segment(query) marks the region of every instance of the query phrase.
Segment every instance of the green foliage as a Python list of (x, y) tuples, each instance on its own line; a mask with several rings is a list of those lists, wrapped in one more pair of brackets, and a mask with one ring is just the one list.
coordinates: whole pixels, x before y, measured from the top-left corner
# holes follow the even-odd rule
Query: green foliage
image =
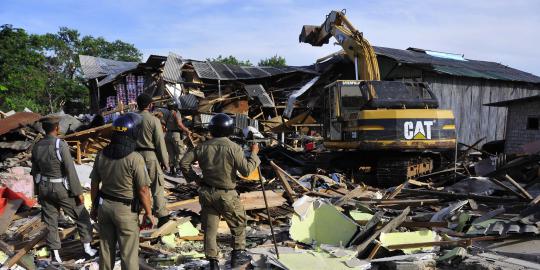
[(231, 55), (227, 56), (229, 57), (224, 57), (221, 55), (220, 55), (216, 58), (211, 58), (213, 59), (207, 58), (207, 61), (214, 62), (218, 62), (226, 64), (238, 65), (243, 66), (252, 66), (253, 64), (248, 60), (239, 60), (235, 57)]
[(141, 61), (142, 53), (132, 45), (118, 40), (110, 42), (101, 37), (81, 36), (77, 30), (61, 27), (57, 33), (49, 33), (42, 35), (28, 34), (24, 29), (14, 28), (10, 25), (1, 25), (0, 30), (0, 90), (2, 94), (0, 98), (0, 109), (20, 111), (26, 107), (34, 111), (46, 114), (60, 110), (63, 103), (71, 99), (81, 99), (87, 106), (88, 102), (88, 92), (81, 74), (78, 55), (83, 54), (124, 61)]
[(279, 67), (283, 67), (287, 65), (286, 63), (286, 59), (284, 57), (276, 55), (275, 55), (269, 58), (263, 59), (262, 59), (258, 62), (258, 66), (266, 66)]

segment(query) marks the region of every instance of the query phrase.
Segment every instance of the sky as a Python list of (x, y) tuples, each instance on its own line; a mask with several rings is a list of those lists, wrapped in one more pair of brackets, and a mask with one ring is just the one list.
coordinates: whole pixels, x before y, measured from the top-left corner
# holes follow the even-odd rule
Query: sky
[(166, 55), (173, 52), (185, 58), (204, 60), (222, 55), (233, 55), (242, 60), (248, 59), (253, 63), (276, 54), (285, 57), (288, 65), (310, 65), (318, 59), (341, 49), (333, 40), (327, 45), (316, 47), (298, 42), (298, 36), (303, 24), (320, 25), (331, 10), (345, 10), (348, 18), (372, 45), (403, 49), (411, 47), (462, 54), (468, 59), (498, 62), (540, 76), (540, 1), (536, 0), (379, 0), (352, 0), (348, 1), (310, 0), (303, 1), (283, 0), (154, 0), (150, 1), (134, 0), (54, 0), (0, 0), (0, 24), (10, 24), (36, 34), (55, 32), (62, 26), (78, 29), (82, 35), (101, 36), (109, 40), (121, 40), (133, 44), (143, 52), (145, 60), (150, 54)]

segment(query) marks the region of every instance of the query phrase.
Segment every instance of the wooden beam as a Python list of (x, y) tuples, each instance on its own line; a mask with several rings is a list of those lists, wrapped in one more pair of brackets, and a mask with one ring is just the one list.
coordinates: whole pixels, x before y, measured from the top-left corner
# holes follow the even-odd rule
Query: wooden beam
[[(3, 241), (0, 240), (0, 250), (6, 254), (7, 256), (11, 257), (15, 255), (15, 253), (12, 246), (10, 245), (9, 245)], [(24, 260), (23, 260), (18, 263), (18, 264), (24, 268), (27, 269), (33, 269), (35, 268), (35, 264), (33, 268), (32, 266), (27, 264)]]
[(362, 185), (360, 185), (358, 186), (337, 200), (334, 204), (336, 206), (341, 206), (346, 203), (350, 200), (361, 195), (366, 191), (366, 187)]
[(299, 183), (294, 177), (289, 174), (284, 170), (278, 166), (276, 164), (277, 169), (281, 172), (293, 182), (303, 189), (306, 192), (310, 192), (310, 190)]
[(26, 254), (39, 242), (46, 236), (48, 231), (45, 226), (46, 225), (41, 225), (41, 230), (38, 235), (24, 246), (24, 247), (19, 250), (3, 264), (3, 268), (9, 269), (10, 268), (19, 262), (20, 259)]
[(360, 254), (360, 253), (365, 251), (365, 250), (371, 242), (377, 238), (378, 238), (381, 233), (386, 233), (390, 232), (400, 226), (410, 212), (410, 208), (408, 207), (404, 209), (400, 215), (389, 222), (380, 229), (378, 230), (356, 247), (356, 255)]
[(442, 241), (424, 242), (416, 243), (402, 244), (390, 245), (386, 247), (391, 250), (402, 249), (419, 248), (423, 247), (444, 246), (468, 246), (472, 245), (472, 242), (479, 241), (488, 241), (499, 240), (505, 237), (497, 236), (484, 236), (480, 237), (472, 238), (456, 240)]
[(287, 197), (291, 203), (294, 201), (295, 193), (290, 186), (287, 179), (278, 166), (272, 161), (270, 161), (270, 163), (275, 172), (283, 187), (284, 187), (285, 193)]
[(469, 193), (453, 193), (441, 191), (428, 190), (414, 189), (409, 189), (403, 188), (402, 193), (416, 194), (425, 195), (431, 195), (443, 197), (447, 198), (460, 199), (473, 199), (477, 201), (488, 202), (516, 202), (516, 197), (510, 197), (490, 196), (480, 195)]
[(507, 174), (504, 175), (505, 179), (507, 180), (519, 190), (527, 199), (532, 200), (533, 200), (533, 197), (518, 183), (511, 177)]
[[(510, 187), (498, 180), (498, 179), (490, 177), (487, 177), (489, 180), (496, 184), (505, 189), (511, 193), (522, 199), (527, 200), (528, 198), (524, 195), (521, 193), (514, 190)], [(531, 199), (532, 201), (532, 198)]]

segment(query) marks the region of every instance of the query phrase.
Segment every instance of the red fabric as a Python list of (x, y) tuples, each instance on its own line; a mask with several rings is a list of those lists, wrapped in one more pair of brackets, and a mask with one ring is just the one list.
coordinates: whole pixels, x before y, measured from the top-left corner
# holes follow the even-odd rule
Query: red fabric
[(19, 192), (15, 192), (10, 189), (6, 187), (1, 187), (0, 190), (0, 214), (3, 213), (4, 209), (10, 199), (11, 200), (22, 199), (23, 201), (23, 205), (27, 206), (28, 207), (32, 207), (36, 205), (37, 204), (36, 200), (29, 198), (28, 198), (23, 194)]
[(305, 149), (306, 151), (310, 151), (314, 150), (315, 146), (316, 145), (312, 142), (307, 143), (305, 145)]

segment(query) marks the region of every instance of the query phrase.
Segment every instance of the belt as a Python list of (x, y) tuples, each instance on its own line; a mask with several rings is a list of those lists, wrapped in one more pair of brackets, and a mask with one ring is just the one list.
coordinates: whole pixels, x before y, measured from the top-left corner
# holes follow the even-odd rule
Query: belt
[(56, 183), (63, 183), (64, 179), (62, 178), (51, 178), (42, 176), (41, 180), (45, 182)]
[(132, 204), (133, 200), (131, 199), (120, 198), (115, 196), (113, 196), (103, 193), (100, 192), (99, 195), (104, 199), (105, 199), (117, 202), (123, 203), (129, 206), (130, 205)]
[(226, 191), (235, 190), (233, 187), (233, 189), (221, 188), (212, 186), (205, 183), (201, 183), (201, 186), (212, 189), (218, 190), (222, 190)]
[(155, 151), (155, 149), (151, 148), (136, 148), (136, 151)]

